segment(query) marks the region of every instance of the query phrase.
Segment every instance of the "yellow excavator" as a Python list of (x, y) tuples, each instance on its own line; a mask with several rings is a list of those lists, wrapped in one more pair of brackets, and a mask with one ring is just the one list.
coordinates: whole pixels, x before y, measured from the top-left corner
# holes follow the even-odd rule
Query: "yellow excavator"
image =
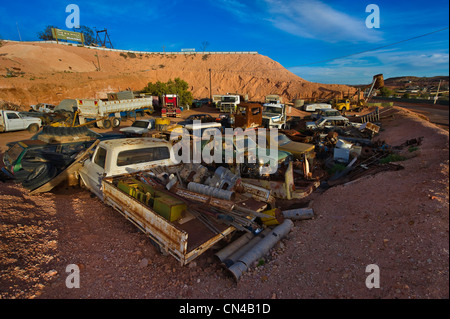
[[(359, 89), (352, 98), (336, 100), (331, 101), (334, 108), (344, 113), (347, 111), (359, 111), (367, 106), (367, 104), (371, 97), (372, 97), (375, 90), (384, 87), (384, 83), (383, 74), (378, 74), (373, 76), (373, 79), (371, 84), (367, 86), (362, 88), (364, 90), (369, 89), (369, 90), (365, 97), (361, 98), (361, 89)], [(357, 96), (356, 100), (354, 99), (355, 95)]]

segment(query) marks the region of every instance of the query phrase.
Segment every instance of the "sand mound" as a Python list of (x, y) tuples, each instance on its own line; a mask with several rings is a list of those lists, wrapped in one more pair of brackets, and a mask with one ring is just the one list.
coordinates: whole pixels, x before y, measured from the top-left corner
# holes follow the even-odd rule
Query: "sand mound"
[(211, 69), (212, 94), (220, 94), (231, 93), (248, 94), (250, 100), (261, 101), (267, 94), (280, 94), (286, 102), (296, 98), (330, 98), (336, 93), (354, 91), (346, 85), (328, 85), (309, 82), (288, 71), (278, 63), (267, 57), (257, 54), (196, 54), (192, 55), (123, 53), (91, 49), (82, 47), (43, 43), (6, 42), (0, 49), (0, 99), (24, 105), (34, 104), (39, 102), (56, 104), (66, 98), (106, 98), (106, 93), (128, 89), (141, 90), (148, 82), (165, 81), (179, 77), (188, 82), (195, 98), (209, 97), (209, 69)]

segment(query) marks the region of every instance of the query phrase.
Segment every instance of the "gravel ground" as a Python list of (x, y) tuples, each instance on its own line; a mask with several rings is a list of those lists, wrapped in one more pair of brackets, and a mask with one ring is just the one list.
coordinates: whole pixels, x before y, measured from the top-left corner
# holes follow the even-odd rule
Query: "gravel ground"
[[(383, 121), (383, 131), (376, 137), (394, 146), (413, 138), (423, 137), (423, 143), (416, 152), (404, 152), (410, 158), (400, 163), (405, 169), (378, 173), (345, 185), (335, 186), (322, 193), (315, 192), (308, 199), (316, 215), (312, 220), (297, 221), (288, 236), (279, 242), (258, 265), (253, 265), (236, 284), (213, 255), (220, 246), (208, 251), (187, 266), (181, 267), (173, 257), (160, 255), (143, 233), (119, 214), (86, 191), (78, 188), (60, 188), (49, 193), (31, 196), (20, 185), (10, 182), (0, 183), (0, 297), (6, 299), (20, 298), (65, 299), (91, 298), (100, 299), (120, 298), (153, 299), (372, 299), (412, 298), (421, 299), (449, 299), (449, 181), (448, 132), (407, 111), (400, 110), (395, 116)], [(366, 267), (370, 264), (378, 265), (380, 272), (380, 288), (367, 289), (366, 284)], [(80, 271), (80, 288), (67, 289), (66, 284), (68, 264), (78, 264)], [(8, 133), (0, 136), (3, 152), (7, 141), (21, 139)]]

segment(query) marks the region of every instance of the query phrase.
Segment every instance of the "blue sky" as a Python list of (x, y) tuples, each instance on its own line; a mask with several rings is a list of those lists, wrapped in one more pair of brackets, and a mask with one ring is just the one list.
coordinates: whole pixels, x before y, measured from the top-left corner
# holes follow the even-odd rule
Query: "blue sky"
[[(385, 78), (408, 75), (419, 76), (449, 75), (449, 29), (434, 34), (362, 54), (347, 56), (352, 54), (380, 47), (448, 27), (449, 23), (449, 0), (423, 1), (414, 0), (404, 1), (370, 0), (366, 1), (334, 0), (325, 1), (317, 0), (160, 0), (144, 1), (102, 0), (98, 1), (84, 0), (48, 0), (44, 1), (3, 1), (0, 5), (0, 39), (19, 40), (18, 26), (23, 41), (37, 41), (37, 33), (50, 24), (66, 30), (66, 6), (73, 3), (80, 7), (80, 24), (99, 30), (107, 28), (115, 48), (131, 50), (154, 51), (179, 51), (184, 48), (194, 48), (201, 52), (202, 42), (208, 41), (207, 51), (256, 51), (275, 60), (292, 72), (307, 80), (320, 83), (363, 84), (370, 83), (374, 74), (383, 73)], [(368, 4), (376, 4), (380, 11), (380, 28), (366, 28), (366, 19), (371, 13), (365, 12)]]

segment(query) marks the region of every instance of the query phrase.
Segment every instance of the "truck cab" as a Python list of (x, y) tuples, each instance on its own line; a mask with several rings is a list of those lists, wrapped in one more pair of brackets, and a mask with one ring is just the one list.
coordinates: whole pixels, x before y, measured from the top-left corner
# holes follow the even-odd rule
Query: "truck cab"
[(273, 128), (284, 129), (286, 126), (286, 112), (285, 105), (277, 101), (263, 104), (263, 108), (262, 123), (263, 127), (268, 128)]
[(240, 104), (240, 96), (238, 95), (232, 95), (226, 94), (228, 95), (224, 95), (221, 97), (220, 106), (220, 110), (221, 112), (234, 113), (236, 110), (237, 105)]
[(163, 94), (162, 97), (162, 103), (161, 116), (163, 117), (167, 117), (171, 116), (176, 117), (181, 117), (181, 108), (179, 104), (180, 103), (178, 94)]
[(123, 138), (113, 140), (103, 141), (99, 143), (91, 158), (86, 160), (79, 173), (83, 187), (84, 186), (90, 190), (100, 198), (103, 199), (102, 187), (102, 178), (142, 171), (154, 166), (174, 165), (175, 161), (170, 143), (164, 140), (152, 138)]
[(42, 125), (42, 122), (40, 118), (31, 117), (27, 117), (22, 115), (17, 111), (4, 110), (0, 110), (0, 132), (7, 132), (12, 131), (27, 130), (32, 133), (36, 133)]

